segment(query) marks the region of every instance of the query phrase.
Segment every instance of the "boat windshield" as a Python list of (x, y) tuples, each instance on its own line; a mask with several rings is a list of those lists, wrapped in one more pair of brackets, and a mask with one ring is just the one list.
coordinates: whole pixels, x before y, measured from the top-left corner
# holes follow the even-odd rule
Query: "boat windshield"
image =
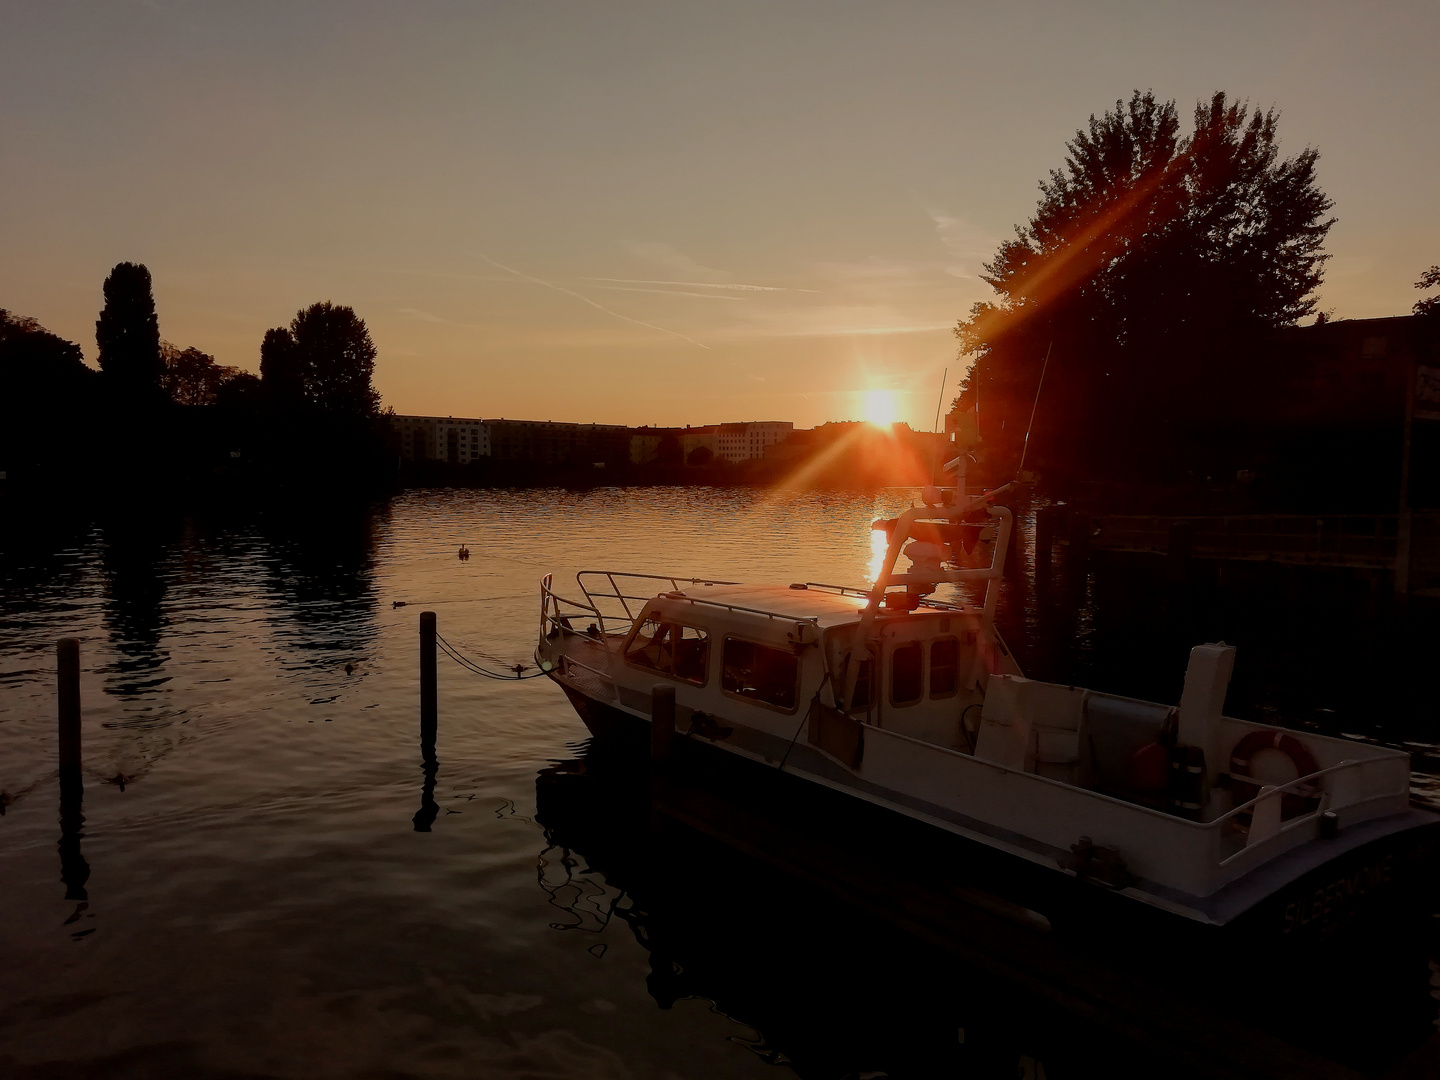
[(668, 622), (663, 622), (652, 618), (644, 621), (635, 635), (625, 656), (627, 662), (696, 685), (703, 685), (706, 679), (709, 651), (709, 635), (704, 629)]

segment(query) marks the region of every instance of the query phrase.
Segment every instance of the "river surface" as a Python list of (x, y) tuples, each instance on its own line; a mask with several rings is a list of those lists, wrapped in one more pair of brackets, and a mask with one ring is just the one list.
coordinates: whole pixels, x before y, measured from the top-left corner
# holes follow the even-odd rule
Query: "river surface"
[[(555, 845), (536, 819), (536, 777), (551, 764), (582, 754), (587, 732), (550, 681), (490, 682), (440, 658), (438, 766), (427, 779), (417, 728), (417, 614), (428, 608), (453, 646), (490, 666), (532, 662), (540, 577), (597, 568), (758, 581), (867, 583), (878, 556), (870, 522), (910, 505), (911, 491), (853, 494), (691, 489), (408, 492), (378, 506), (281, 512), (143, 510), (63, 521), (5, 521), (0, 576), (0, 1075), (17, 1076), (720, 1078), (901, 1075), (911, 1029), (834, 1007), (830, 1032), (767, 1030), (776, 978), (802, 985), (811, 1005), (858, 992), (812, 959), (825, 948), (790, 939), (760, 957), (736, 955), (729, 998), (662, 994), (645, 933), (627, 918), (623, 889)], [(1026, 577), (1005, 585), (1001, 625), (1027, 674), (1156, 699), (1177, 701), (1189, 646), (1222, 637), (1240, 648), (1228, 712), (1405, 746), (1417, 755), (1416, 795), (1431, 799), (1438, 730), (1428, 685), (1433, 630), (1377, 615), (1365, 581), (1274, 578), (1168, 587), (1154, 568), (1110, 566), (1067, 582), (1063, 558), (1039, 589)], [(54, 641), (66, 635), (81, 639), (84, 722), (84, 824), (61, 843), (55, 743)], [(990, 1041), (1001, 1073), (1044, 1074), (1045, 1032), (1022, 1026)], [(961, 1047), (986, 1042), (985, 1022), (939, 995), (936, 1016), (915, 1017)], [(751, 896), (721, 873), (710, 887)], [(1022, 539), (1018, 562), (1034, 565)]]

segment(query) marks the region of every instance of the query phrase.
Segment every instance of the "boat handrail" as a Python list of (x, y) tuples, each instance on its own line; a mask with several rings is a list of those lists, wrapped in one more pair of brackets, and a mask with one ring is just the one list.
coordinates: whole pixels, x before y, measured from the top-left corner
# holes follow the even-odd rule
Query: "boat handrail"
[[(1317, 780), (1352, 770), (1360, 771), (1369, 766), (1375, 766), (1370, 771), (1379, 772), (1401, 759), (1390, 757), (1373, 757), (1369, 758), (1347, 758), (1333, 765), (1316, 770), (1287, 783), (1278, 785), (1262, 785), (1256, 796), (1206, 824), (1222, 826), (1242, 813), (1250, 813), (1253, 819), (1256, 809), (1262, 802), (1280, 800), (1286, 792), (1299, 793), (1301, 788), (1315, 789)], [(1310, 814), (1300, 815), (1289, 821), (1302, 820), (1323, 809), (1343, 809), (1375, 800), (1402, 794), (1402, 790), (1380, 792), (1367, 796), (1351, 798), (1340, 804), (1336, 799), (1328, 784), (1323, 793), (1329, 797)], [(1258, 783), (1254, 778), (1246, 777), (1248, 783)], [(1405, 771), (1408, 785), (1409, 770), (1407, 762)]]
[(808, 581), (804, 583), (807, 589), (820, 589), (832, 591), (841, 595), (852, 596), (859, 598), (869, 598), (869, 589)]
[[(566, 633), (587, 637), (593, 636), (576, 630), (567, 624), (569, 615), (575, 613), (587, 613), (595, 618), (597, 628), (603, 637), (606, 633), (603, 615), (596, 606), (569, 599), (556, 593), (552, 586), (552, 574), (545, 574), (541, 583), (541, 639), (549, 638), (552, 633)], [(571, 608), (573, 612), (561, 611), (561, 605)]]
[(1256, 804), (1263, 800), (1278, 796), (1288, 791), (1298, 791), (1302, 786), (1314, 788), (1314, 782), (1319, 778), (1378, 762), (1385, 762), (1386, 758), (1347, 758), (1335, 764), (1297, 778), (1284, 784), (1272, 785), (1264, 784), (1252, 777), (1240, 777), (1244, 782), (1258, 785), (1261, 790), (1258, 794), (1246, 802), (1238, 805), (1214, 821), (1220, 822), (1239, 814), (1252, 811)]
[[(804, 583), (807, 589), (819, 589), (832, 591), (841, 595), (869, 600), (869, 589), (808, 581)], [(954, 602), (938, 600), (930, 596), (924, 596), (919, 599), (920, 606), (946, 611), (973, 612), (975, 609), (964, 601)]]
[[(600, 601), (618, 601), (625, 621), (632, 625), (638, 613), (630, 607), (630, 601), (646, 602), (658, 594), (652, 592), (641, 595), (624, 593), (615, 579), (619, 578), (669, 582), (673, 591), (681, 589), (681, 583), (695, 585), (737, 584), (737, 582), (708, 578), (682, 577), (678, 576), (597, 570), (582, 570), (576, 574), (577, 583), (594, 609), (600, 612)], [(594, 592), (584, 579), (588, 577), (603, 577), (609, 585), (609, 592), (603, 592), (597, 588)], [(620, 619), (620, 612), (612, 612), (612, 619)]]
[(689, 602), (693, 604), (715, 607), (735, 612), (760, 615), (772, 619), (796, 623), (808, 623), (818, 627), (820, 615), (804, 616), (761, 608), (750, 607), (701, 597), (692, 597), (678, 590), (669, 594), (660, 594), (659, 598)]

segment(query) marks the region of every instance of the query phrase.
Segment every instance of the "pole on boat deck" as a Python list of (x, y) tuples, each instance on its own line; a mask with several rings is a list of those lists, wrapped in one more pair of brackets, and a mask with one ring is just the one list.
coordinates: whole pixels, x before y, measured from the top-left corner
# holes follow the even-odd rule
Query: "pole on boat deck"
[(676, 698), (674, 685), (658, 684), (652, 688), (651, 701), (651, 761), (654, 766), (662, 765), (668, 760), (675, 735)]
[(67, 637), (57, 640), (58, 733), (60, 778), (63, 785), (71, 784), (80, 778), (82, 765), (79, 639)]
[(420, 615), (419, 629), (420, 635), (420, 706), (422, 739), (428, 738), (433, 741), (437, 725), (437, 694), (436, 613), (424, 610)]

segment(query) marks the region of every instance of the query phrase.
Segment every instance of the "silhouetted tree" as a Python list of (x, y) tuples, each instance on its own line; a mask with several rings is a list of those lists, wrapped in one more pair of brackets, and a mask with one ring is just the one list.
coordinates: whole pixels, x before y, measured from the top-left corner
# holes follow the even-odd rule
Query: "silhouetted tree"
[(162, 378), (162, 387), (173, 401), (180, 405), (199, 406), (214, 404), (220, 389), (229, 381), (242, 375), (253, 378), (237, 368), (217, 364), (214, 357), (192, 346), (182, 351), (167, 342), (163, 342), (161, 350), (164, 367)]
[(1316, 150), (1280, 159), (1275, 111), (1259, 112), (1220, 93), (1196, 106), (1191, 135), (1182, 137), (1176, 105), (1137, 91), (1068, 142), (1065, 164), (1040, 185), (1042, 197), (1033, 217), (999, 248), (984, 277), (1000, 296), (978, 304), (956, 330), (963, 352), (977, 356), (956, 408), (979, 407), (986, 442), (1011, 468), (1018, 457), (1044, 356), (1053, 347), (1030, 458), (1082, 473), (1117, 470), (1133, 474), (1165, 460), (1171, 422), (1210, 415), (1223, 395), (1236, 392), (1242, 355), (1261, 333), (1312, 313), (1326, 258), (1321, 246), (1334, 220), (1326, 215), (1333, 205), (1315, 183)]
[(299, 310), (289, 326), (267, 330), (261, 345), (259, 395), (243, 384), (222, 389), (221, 398), (235, 415), (249, 411), (257, 417), (255, 456), (276, 480), (305, 484), (324, 474), (327, 483), (364, 487), (380, 480), (393, 470), (394, 455), (385, 448), (391, 428), (380, 415), (380, 399), (372, 384), (377, 351), (363, 320), (350, 307), (324, 302)]
[(257, 410), (262, 399), (262, 380), (254, 374), (235, 368), (222, 368), (221, 370), (233, 373), (223, 380), (217, 388), (214, 402), (224, 408), (253, 414)]
[(134, 398), (158, 398), (163, 372), (157, 314), (152, 294), (150, 273), (144, 265), (122, 262), (114, 267), (103, 285), (104, 305), (96, 325), (99, 365), (108, 382), (118, 391)]
[(260, 379), (273, 402), (284, 404), (297, 404), (305, 398), (305, 373), (302, 369), (294, 338), (288, 328), (278, 327), (267, 331), (262, 341), (260, 353)]
[(691, 450), (686, 459), (688, 465), (699, 467), (709, 465), (713, 461), (714, 455), (713, 451), (709, 447), (703, 446), (698, 446)]
[(71, 467), (95, 450), (90, 435), (99, 374), (84, 364), (80, 347), (45, 330), (36, 320), (0, 310), (0, 468), (21, 476), (34, 470)]
[[(1440, 294), (1423, 298), (1415, 303), (1412, 310), (1416, 315), (1440, 316)], [(1440, 287), (1440, 265), (1433, 265), (1421, 275), (1414, 287), (1422, 290)]]
[(323, 302), (299, 311), (289, 327), (294, 346), (294, 367), (307, 401), (325, 411), (341, 417), (372, 418), (379, 412), (380, 398), (372, 383), (377, 352), (365, 324), (350, 307)]

